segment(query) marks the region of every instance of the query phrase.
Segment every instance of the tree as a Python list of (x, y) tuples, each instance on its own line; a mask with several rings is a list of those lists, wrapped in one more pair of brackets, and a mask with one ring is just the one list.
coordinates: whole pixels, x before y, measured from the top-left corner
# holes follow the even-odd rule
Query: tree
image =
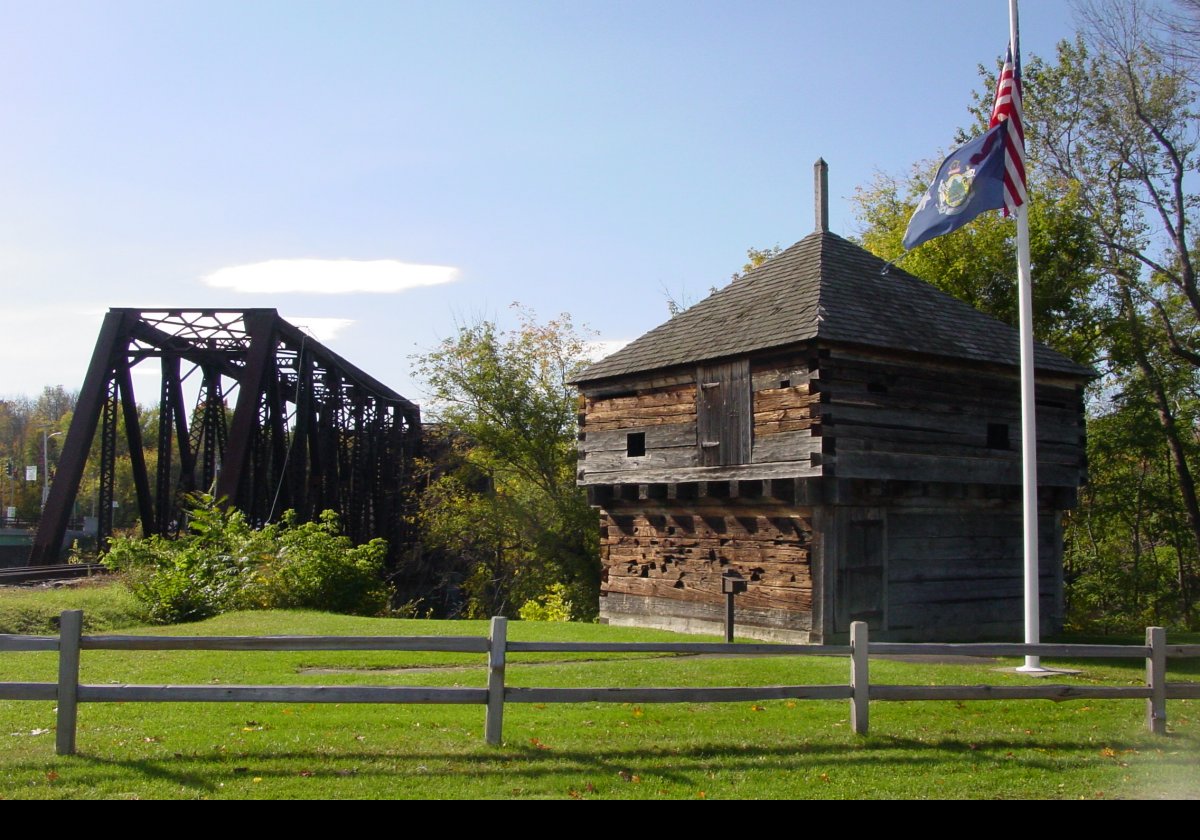
[[(1200, 302), (1194, 265), (1197, 155), (1194, 62), (1162, 49), (1145, 4), (1129, 0), (1086, 6), (1080, 37), (1059, 45), (1054, 61), (1030, 60), (1024, 66), (1024, 109), (1030, 177), (1030, 219), (1034, 280), (1035, 331), (1041, 340), (1102, 371), (1090, 400), (1089, 467), (1091, 482), (1067, 527), (1069, 605), (1076, 623), (1193, 622), (1200, 515), (1194, 476), (1200, 361)], [(988, 214), (954, 234), (936, 239), (904, 257), (903, 267), (1010, 324), (1015, 314), (1013, 226), (999, 214)], [(900, 236), (934, 166), (925, 162), (907, 180), (882, 176), (857, 194), (864, 246), (889, 259), (901, 256)], [(959, 133), (958, 142), (982, 129), (990, 109), (995, 76), (987, 72), (973, 109), (975, 126)]]
[(420, 521), (426, 541), (466, 561), (467, 611), (473, 616), (515, 614), (526, 603), (546, 594), (555, 583), (566, 586), (576, 618), (593, 619), (598, 609), (599, 565), (596, 519), (581, 488), (576, 486), (577, 395), (570, 381), (588, 361), (586, 346), (566, 315), (540, 325), (529, 311), (520, 309), (520, 327), (504, 333), (491, 320), (464, 327), (432, 351), (415, 359), (417, 375), (426, 383), (448, 455), (437, 465), (422, 499)]
[[(1163, 9), (1136, 0), (1087, 3), (1082, 8), (1083, 29), (1076, 41), (1060, 43), (1056, 63), (1046, 68), (1043, 105), (1031, 120), (1044, 168), (1053, 175), (1076, 185), (1100, 247), (1097, 265), (1107, 284), (1110, 307), (1108, 374), (1125, 392), (1140, 393), (1153, 409), (1170, 462), (1190, 535), (1187, 552), (1179, 554), (1181, 589), (1186, 602), (1195, 574), (1195, 555), (1200, 542), (1200, 509), (1188, 423), (1187, 394), (1195, 389), (1200, 368), (1200, 299), (1194, 243), (1200, 198), (1194, 180), (1199, 169), (1196, 55), (1169, 48), (1175, 42), (1154, 15)], [(1196, 20), (1194, 3), (1177, 6), (1192, 16), (1174, 19), (1173, 25)]]
[(1200, 0), (1175, 0), (1169, 6), (1151, 8), (1149, 15), (1155, 26), (1155, 47), (1164, 54), (1177, 59), (1186, 66), (1193, 82), (1197, 81), (1196, 71), (1200, 71)]
[[(43, 471), (48, 467), (50, 479), (53, 481), (79, 394), (57, 385), (44, 387), (37, 399), (25, 398), (0, 400), (0, 460), (6, 468), (10, 460), (13, 466), (12, 475), (0, 474), (0, 514), (12, 505), (22, 520), (37, 521), (41, 512)], [(134, 528), (139, 520), (130, 455), (124, 428), (124, 414), (118, 411), (117, 424), (114, 499), (117, 505), (114, 515), (114, 525), (119, 529)], [(101, 440), (97, 433), (91, 442), (87, 471), (82, 480), (76, 500), (75, 512), (77, 516), (93, 514), (98, 493)], [(152, 476), (157, 457), (158, 420), (157, 408), (138, 407), (138, 412), (143, 441), (143, 457)], [(25, 468), (30, 465), (38, 466), (38, 482), (25, 481)], [(48, 434), (43, 453), (43, 430)]]
[[(1149, 624), (1193, 624), (1195, 551), (1185, 506), (1164, 434), (1157, 420), (1153, 399), (1147, 392), (1150, 383), (1137, 374), (1110, 381), (1106, 409), (1088, 419), (1088, 485), (1083, 489), (1080, 506), (1068, 519), (1065, 571), (1068, 587), (1068, 613), (1077, 626), (1134, 631)], [(1176, 364), (1167, 387), (1177, 396), (1176, 415), (1185, 429), (1200, 421), (1200, 402), (1189, 387), (1190, 371)], [(1183, 437), (1187, 459), (1193, 462), (1200, 452), (1194, 436)]]
[(1044, 105), (1033, 120), (1042, 164), (1048, 172), (1077, 186), (1081, 203), (1090, 215), (1101, 248), (1101, 267), (1115, 284), (1118, 299), (1128, 292), (1134, 305), (1160, 325), (1174, 354), (1200, 367), (1200, 296), (1192, 247), (1200, 196), (1189, 190), (1189, 174), (1198, 170), (1196, 90), (1179, 62), (1153, 49), (1141, 3), (1129, 2), (1121, 5), (1089, 6), (1088, 31), (1075, 41), (1060, 43), (1057, 63), (1044, 72)]
[[(903, 269), (994, 317), (1015, 326), (1017, 322), (1016, 249), (1014, 225), (997, 213), (987, 214), (954, 233), (931, 240), (905, 256), (901, 241), (915, 206), (936, 171), (937, 163), (929, 161), (916, 164), (906, 180), (879, 173), (871, 185), (857, 189), (853, 200), (862, 228), (859, 239), (864, 247), (886, 260), (901, 259)], [(1099, 349), (1099, 313), (1095, 304), (1095, 242), (1075, 189), (1035, 182), (1030, 185), (1031, 252), (1037, 281), (1034, 290), (1035, 332), (1041, 340), (1084, 364), (1093, 360)]]

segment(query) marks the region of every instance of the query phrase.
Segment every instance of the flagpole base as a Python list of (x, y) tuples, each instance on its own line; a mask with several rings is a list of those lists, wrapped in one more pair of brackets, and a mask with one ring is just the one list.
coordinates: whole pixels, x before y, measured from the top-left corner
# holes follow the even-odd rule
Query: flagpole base
[(1038, 656), (1026, 656), (1024, 665), (1015, 669), (1018, 673), (1033, 674), (1044, 674), (1051, 673), (1051, 669), (1043, 667)]

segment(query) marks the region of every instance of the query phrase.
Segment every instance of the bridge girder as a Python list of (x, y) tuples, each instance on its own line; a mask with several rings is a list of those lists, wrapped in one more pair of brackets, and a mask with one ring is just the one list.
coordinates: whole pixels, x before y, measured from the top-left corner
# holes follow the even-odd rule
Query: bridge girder
[[(313, 519), (324, 509), (337, 510), (345, 533), (356, 543), (386, 537), (393, 559), (410, 540), (414, 457), (421, 446), (420, 408), (359, 369), (269, 309), (142, 310), (112, 308), (105, 317), (71, 423), (31, 553), (30, 564), (56, 563), (94, 438), (99, 427), (99, 543), (102, 549), (112, 532), (112, 499), (117, 457), (118, 414), (124, 425), (143, 533), (175, 536), (180, 528), (183, 497), (197, 490), (211, 492), (244, 512), (253, 523), (276, 521), (284, 510), (295, 509), (301, 522)], [(131, 373), (138, 364), (158, 358), (161, 366), (156, 467), (153, 482), (145, 464)], [(199, 376), (196, 404), (187, 417), (183, 383), (193, 375)], [(236, 390), (236, 402), (231, 415), (225, 398)]]

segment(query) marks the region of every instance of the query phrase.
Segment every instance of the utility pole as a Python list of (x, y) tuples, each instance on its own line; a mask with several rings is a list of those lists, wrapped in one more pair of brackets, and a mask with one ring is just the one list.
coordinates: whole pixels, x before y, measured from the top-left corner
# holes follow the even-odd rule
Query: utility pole
[(43, 428), (43, 490), (40, 509), (44, 511), (49, 495), (49, 473), (48, 450), (48, 439), (55, 437), (61, 436), (65, 433), (59, 431), (48, 434), (47, 428)]

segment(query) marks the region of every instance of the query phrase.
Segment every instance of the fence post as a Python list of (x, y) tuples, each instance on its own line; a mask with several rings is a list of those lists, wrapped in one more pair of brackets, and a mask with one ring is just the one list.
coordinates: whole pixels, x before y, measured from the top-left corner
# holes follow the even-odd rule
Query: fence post
[(869, 725), (869, 675), (868, 654), (869, 650), (868, 627), (866, 622), (857, 621), (851, 623), (850, 633), (851, 661), (850, 685), (852, 694), (851, 699), (851, 723), (854, 733), (863, 735), (867, 734)]
[(1161, 627), (1146, 627), (1146, 644), (1152, 649), (1146, 660), (1146, 676), (1147, 686), (1151, 691), (1151, 697), (1146, 700), (1146, 717), (1147, 729), (1156, 734), (1166, 734), (1167, 713), (1166, 708), (1166, 644), (1165, 629)]
[(488, 694), (485, 728), (485, 742), (490, 745), (500, 745), (502, 738), (504, 703), (507, 618), (501, 616), (492, 617), (489, 638), (490, 643), (489, 652)]
[(80, 648), (84, 612), (80, 610), (67, 610), (60, 613), (59, 669), (57, 694), (56, 753), (60, 755), (71, 755), (75, 753), (78, 687), (79, 680)]

